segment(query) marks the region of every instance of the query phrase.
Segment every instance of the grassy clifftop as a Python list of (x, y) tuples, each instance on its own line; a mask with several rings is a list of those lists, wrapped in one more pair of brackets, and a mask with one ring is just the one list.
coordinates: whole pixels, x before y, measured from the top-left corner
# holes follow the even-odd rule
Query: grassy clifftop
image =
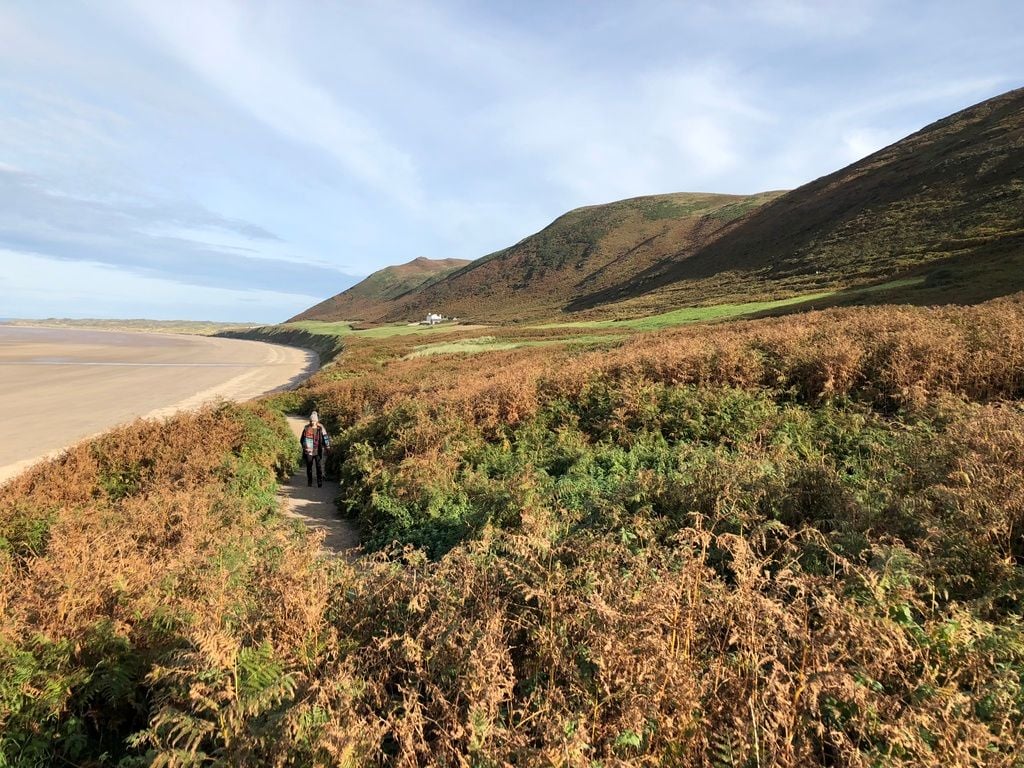
[(281, 325), (270, 325), (237, 330), (224, 331), (217, 334), (219, 336), (288, 345), (312, 350), (318, 354), (321, 365), (331, 361), (345, 349), (342, 339), (336, 335), (312, 332), (301, 327)]

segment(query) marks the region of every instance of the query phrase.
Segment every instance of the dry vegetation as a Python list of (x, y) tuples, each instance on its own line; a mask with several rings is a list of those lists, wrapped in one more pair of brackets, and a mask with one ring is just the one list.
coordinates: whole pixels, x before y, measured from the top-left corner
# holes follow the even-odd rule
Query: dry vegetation
[(273, 515), (273, 477), (293, 451), (279, 418), (268, 410), (229, 408), (114, 433), (3, 489), (0, 521), (0, 753), (8, 764), (339, 765), (1020, 766), (1024, 739), (1024, 408), (1024, 295), (968, 309), (870, 308), (663, 332), (597, 351), (534, 347), (475, 355), (405, 359), (416, 338), (359, 340), (301, 391), (269, 401), (278, 407), (317, 407), (337, 436), (332, 468), (342, 481), (339, 505), (360, 523), (371, 554), (354, 564), (317, 560), (317, 544)]

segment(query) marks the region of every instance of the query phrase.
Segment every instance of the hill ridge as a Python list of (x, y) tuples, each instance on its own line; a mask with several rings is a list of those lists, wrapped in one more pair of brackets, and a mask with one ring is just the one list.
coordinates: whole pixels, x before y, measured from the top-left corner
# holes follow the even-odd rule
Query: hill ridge
[[(570, 312), (593, 309), (614, 301), (617, 292), (637, 292), (637, 297), (715, 277), (725, 269), (767, 270), (762, 288), (770, 292), (772, 281), (786, 280), (787, 288), (798, 291), (830, 285), (808, 278), (845, 266), (843, 277), (858, 282), (887, 279), (923, 271), (950, 259), (958, 272), (978, 266), (966, 263), (972, 256), (990, 261), (1024, 246), (1024, 181), (1024, 89), (1016, 89), (949, 115), (849, 165), (788, 192), (723, 230), (718, 237), (690, 259), (638, 274), (632, 280), (582, 298), (566, 307)], [(1020, 269), (1012, 286), (982, 290), (972, 299), (981, 300), (1024, 288), (1024, 273)], [(956, 235), (986, 227), (992, 230), (973, 241)], [(692, 292), (674, 290), (676, 301), (698, 299)], [(857, 249), (862, 260), (842, 259), (842, 252)], [(922, 294), (921, 300), (942, 299), (941, 290)]]
[(378, 321), (400, 321), (437, 307), (446, 314), (479, 320), (512, 322), (551, 316), (560, 312), (562, 307), (574, 298), (578, 288), (595, 284), (599, 287), (660, 258), (666, 243), (692, 248), (699, 244), (692, 239), (707, 236), (708, 230), (717, 230), (734, 216), (773, 197), (777, 192), (752, 195), (732, 195), (713, 193), (675, 193), (639, 196), (609, 203), (578, 207), (564, 213), (540, 230), (505, 248), (493, 252), (379, 310)]
[(1009, 91), (933, 122), (862, 159), (792, 190), (742, 195), (697, 192), (644, 195), (571, 209), (516, 243), (423, 279), (404, 283), (401, 290), (369, 291), (363, 285), (387, 270), (297, 316), (301, 319), (407, 321), (431, 310), (480, 322), (512, 323), (565, 318), (622, 317), (661, 313), (681, 307), (790, 297), (799, 294), (868, 286), (913, 276), (894, 292), (872, 292), (866, 300), (924, 303), (976, 302), (1024, 289), (1024, 88)]

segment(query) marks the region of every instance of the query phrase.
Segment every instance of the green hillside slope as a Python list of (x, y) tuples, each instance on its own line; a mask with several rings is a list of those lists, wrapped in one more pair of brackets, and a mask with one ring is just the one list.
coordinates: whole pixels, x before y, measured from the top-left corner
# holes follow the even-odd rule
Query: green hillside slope
[(682, 193), (642, 197), (578, 209), (561, 216), (543, 230), (506, 249), (491, 254), (450, 275), (404, 297), (384, 309), (377, 319), (395, 321), (419, 316), (427, 311), (485, 321), (512, 321), (553, 317), (576, 299), (628, 279), (660, 262), (667, 253), (691, 252), (702, 246), (729, 222), (781, 194), (772, 192), (749, 196)]

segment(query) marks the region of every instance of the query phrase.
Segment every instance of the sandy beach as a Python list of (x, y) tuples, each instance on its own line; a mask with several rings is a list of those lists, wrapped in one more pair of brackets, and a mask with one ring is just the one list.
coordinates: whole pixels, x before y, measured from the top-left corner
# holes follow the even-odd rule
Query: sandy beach
[(139, 417), (164, 416), (220, 399), (245, 400), (294, 384), (316, 369), (318, 362), (314, 353), (294, 348), (249, 341), (198, 336), (0, 326), (0, 484), (41, 460), (83, 439)]

